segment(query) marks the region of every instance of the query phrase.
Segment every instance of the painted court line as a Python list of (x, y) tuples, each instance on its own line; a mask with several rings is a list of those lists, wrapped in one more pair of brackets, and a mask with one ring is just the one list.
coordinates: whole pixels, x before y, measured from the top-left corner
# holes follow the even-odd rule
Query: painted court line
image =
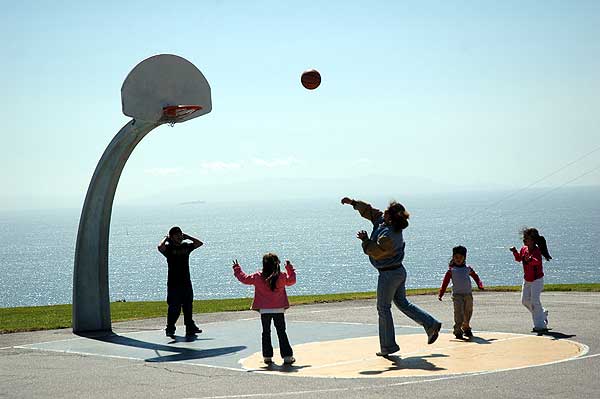
[[(518, 368), (506, 369), (480, 372), (458, 375), (445, 376), (436, 378), (407, 381), (396, 383), (342, 388), (336, 388), (316, 390), (293, 391), (272, 393), (273, 392), (265, 393), (231, 395), (191, 397), (185, 399), (224, 399), (245, 398), (260, 397), (287, 396), (320, 393), (358, 391), (370, 389), (374, 390), (400, 386), (457, 379), (517, 370), (528, 368), (538, 367), (561, 363), (570, 361), (587, 359), (600, 356), (600, 353), (591, 355), (576, 357), (534, 366), (526, 366)], [(581, 345), (588, 350), (587, 346)]]

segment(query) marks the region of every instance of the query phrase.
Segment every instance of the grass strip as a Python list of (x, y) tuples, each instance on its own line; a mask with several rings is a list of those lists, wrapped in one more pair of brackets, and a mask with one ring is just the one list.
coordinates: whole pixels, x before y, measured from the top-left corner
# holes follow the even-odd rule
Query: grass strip
[[(0, 308), (0, 334), (18, 332), (70, 328), (71, 324), (72, 304), (57, 305), (26, 307)], [(153, 301), (149, 302), (111, 302), (111, 320), (116, 322), (161, 317), (166, 317), (167, 306), (165, 301)], [(232, 299), (194, 300), (194, 313), (209, 313), (248, 310), (251, 303), (251, 298)], [(377, 296), (375, 292), (358, 292), (354, 293), (290, 296), (291, 305), (339, 302), (343, 301), (367, 299), (373, 299)], [(583, 292), (600, 292), (600, 283), (592, 284), (548, 284), (544, 286), (544, 291)], [(488, 286), (485, 291), (500, 292), (517, 292), (521, 291), (521, 286)], [(424, 289), (407, 289), (407, 295), (433, 295), (438, 293), (438, 288), (428, 288)]]

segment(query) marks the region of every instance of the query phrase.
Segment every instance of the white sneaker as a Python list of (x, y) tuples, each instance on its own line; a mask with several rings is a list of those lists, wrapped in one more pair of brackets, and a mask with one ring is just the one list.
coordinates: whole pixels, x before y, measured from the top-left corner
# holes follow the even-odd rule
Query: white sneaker
[(272, 364), (273, 362), (271, 357), (264, 357), (263, 360), (264, 363), (268, 365)]
[(284, 364), (288, 364), (286, 365), (292, 364), (296, 361), (294, 357), (292, 356), (287, 356), (283, 358), (284, 362)]

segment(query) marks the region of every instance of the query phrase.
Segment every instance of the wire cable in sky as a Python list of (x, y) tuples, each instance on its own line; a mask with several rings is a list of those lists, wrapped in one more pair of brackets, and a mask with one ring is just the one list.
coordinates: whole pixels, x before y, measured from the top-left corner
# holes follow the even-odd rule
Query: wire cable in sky
[[(526, 190), (554, 175), (582, 160), (592, 154), (600, 150), (600, 146), (599, 146), (588, 152), (576, 159), (564, 165), (558, 169), (540, 178), (532, 183), (509, 194), (503, 197), (472, 215), (473, 216), (477, 215), (493, 207), (518, 194), (525, 190)], [(597, 168), (595, 168), (590, 171), (584, 173), (557, 188), (550, 190), (549, 193), (568, 184), (594, 171)]]

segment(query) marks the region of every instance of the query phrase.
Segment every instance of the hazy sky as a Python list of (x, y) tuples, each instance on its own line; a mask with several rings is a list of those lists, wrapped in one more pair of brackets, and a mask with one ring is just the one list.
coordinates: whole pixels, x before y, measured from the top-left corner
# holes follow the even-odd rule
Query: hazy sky
[[(204, 73), (212, 88), (213, 112), (173, 128), (162, 126), (147, 135), (134, 151), (123, 172), (116, 196), (116, 204), (149, 204), (173, 197), (174, 202), (209, 200), (383, 192), (434, 191), (523, 187), (600, 147), (600, 1), (378, 1), (291, 2), (287, 1), (126, 1), (83, 2), (79, 1), (0, 1), (1, 97), (0, 209), (80, 207), (95, 167), (107, 144), (129, 119), (121, 113), (120, 87), (127, 74), (140, 61), (155, 54), (172, 53), (188, 59)], [(600, 149), (538, 184), (549, 187), (560, 185), (592, 169), (572, 185), (600, 185)], [(318, 68), (324, 81), (316, 91), (304, 90), (298, 81), (302, 70)]]

